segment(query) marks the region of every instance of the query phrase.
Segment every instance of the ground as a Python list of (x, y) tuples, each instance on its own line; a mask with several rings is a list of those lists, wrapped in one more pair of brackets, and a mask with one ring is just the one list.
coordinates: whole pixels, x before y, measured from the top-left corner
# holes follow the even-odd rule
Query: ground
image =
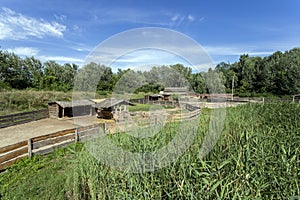
[(51, 133), (54, 133), (63, 130), (75, 128), (79, 126), (84, 126), (91, 125), (97, 123), (95, 116), (88, 116), (86, 117), (82, 117), (74, 119), (64, 119), (60, 120), (56, 119), (51, 119), (49, 118), (31, 122), (0, 129), (0, 147), (2, 147), (26, 140), (30, 138)]

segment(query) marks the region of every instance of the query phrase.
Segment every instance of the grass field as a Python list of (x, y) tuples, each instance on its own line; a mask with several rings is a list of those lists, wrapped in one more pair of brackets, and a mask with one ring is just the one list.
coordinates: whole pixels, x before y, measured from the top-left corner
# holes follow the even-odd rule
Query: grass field
[[(0, 199), (163, 199), (295, 199), (300, 198), (300, 104), (291, 104), (253, 104), (227, 109), (227, 115), (224, 129), (217, 143), (209, 154), (203, 158), (199, 154), (203, 140), (208, 128), (211, 110), (203, 110), (199, 123), (200, 127), (197, 131), (196, 139), (186, 152), (177, 160), (168, 166), (153, 172), (137, 173), (132, 173), (116, 170), (99, 162), (90, 155), (83, 144), (72, 145), (68, 148), (59, 150), (45, 157), (36, 157), (32, 160), (27, 159), (19, 162), (0, 175)], [(169, 124), (159, 133), (149, 139), (140, 139), (124, 134), (107, 135), (107, 138), (120, 147), (135, 152), (150, 152), (158, 147), (162, 147), (174, 137), (174, 130), (178, 124)]]

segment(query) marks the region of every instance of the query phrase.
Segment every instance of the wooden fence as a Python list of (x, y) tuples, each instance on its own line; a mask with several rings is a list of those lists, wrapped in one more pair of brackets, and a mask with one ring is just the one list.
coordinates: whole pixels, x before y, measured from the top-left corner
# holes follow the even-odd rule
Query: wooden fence
[(177, 101), (167, 101), (159, 100), (153, 101), (155, 100), (150, 100), (142, 98), (140, 99), (131, 99), (130, 102), (134, 103), (145, 104), (158, 105), (165, 106), (169, 106), (180, 107), (179, 102)]
[[(24, 141), (11, 145), (0, 148), (0, 171), (4, 170), (7, 167), (14, 163), (21, 158), (30, 157), (37, 154), (42, 155), (48, 154), (58, 148), (66, 146), (80, 141), (84, 141), (91, 138), (99, 137), (106, 133), (106, 124), (97, 124), (95, 125), (87, 126), (74, 129), (70, 129), (57, 132), (28, 139), (28, 141)], [(100, 128), (103, 127), (104, 129)]]
[(183, 112), (174, 114), (160, 113), (152, 113), (148, 116), (136, 115), (135, 117), (119, 122), (117, 122), (113, 125), (115, 126), (107, 125), (111, 128), (109, 128), (107, 133), (121, 133), (126, 132), (131, 129), (135, 127), (144, 127), (155, 126), (162, 123), (176, 122), (180, 122), (193, 120), (198, 118), (197, 117), (201, 115), (201, 109), (196, 109), (196, 110), (188, 112)]
[[(39, 136), (11, 145), (0, 148), (0, 171), (2, 171), (7, 167), (11, 165), (17, 161), (22, 158), (28, 157), (30, 158), (34, 155), (44, 155), (54, 151), (55, 149), (63, 147), (74, 143), (88, 140), (92, 138), (97, 138), (103, 136), (107, 133), (115, 133), (108, 131), (108, 124), (103, 123), (101, 124), (96, 124), (88, 126), (65, 130), (54, 133)], [(196, 109), (193, 111), (185, 113), (173, 114), (165, 117), (168, 122), (184, 121), (193, 119), (200, 115), (201, 111), (200, 109)], [(148, 121), (146, 125), (154, 125), (158, 123), (161, 119), (161, 115), (157, 116), (152, 120)], [(114, 126), (121, 125), (128, 122), (122, 122), (117, 124)], [(120, 128), (117, 132), (124, 132)], [(190, 107), (194, 109), (196, 107)]]
[(0, 128), (8, 127), (11, 126), (25, 123), (42, 119), (47, 118), (48, 118), (48, 110), (46, 109), (44, 110), (40, 110), (28, 112), (26, 112), (15, 114), (3, 116), (0, 116)]

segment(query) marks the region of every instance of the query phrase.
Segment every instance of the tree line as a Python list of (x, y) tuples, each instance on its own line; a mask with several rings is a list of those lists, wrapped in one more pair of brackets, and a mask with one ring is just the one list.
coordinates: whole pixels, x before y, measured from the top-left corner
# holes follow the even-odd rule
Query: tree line
[(90, 63), (82, 67), (75, 64), (66, 63), (62, 65), (54, 61), (41, 62), (40, 60), (33, 57), (28, 57), (22, 58), (12, 53), (6, 51), (0, 50), (0, 89), (26, 89), (30, 88), (38, 90), (70, 91), (77, 87), (81, 87), (81, 89), (95, 89), (101, 93), (110, 93), (115, 90), (119, 90), (125, 92), (157, 92), (168, 86), (177, 87), (188, 86), (193, 89), (196, 93), (208, 93), (210, 88), (217, 85), (222, 85), (221, 91), (230, 93), (233, 86), (235, 95), (245, 96), (266, 95), (288, 95), (300, 93), (300, 48), (295, 48), (285, 52), (276, 52), (269, 56), (263, 57), (252, 57), (246, 54), (240, 56), (239, 61), (231, 64), (223, 62), (217, 64), (214, 69), (210, 69), (206, 72), (193, 73), (192, 68), (179, 64), (164, 66), (154, 66), (148, 71), (136, 71), (128, 69), (119, 69), (114, 74), (110, 67), (95, 63)]

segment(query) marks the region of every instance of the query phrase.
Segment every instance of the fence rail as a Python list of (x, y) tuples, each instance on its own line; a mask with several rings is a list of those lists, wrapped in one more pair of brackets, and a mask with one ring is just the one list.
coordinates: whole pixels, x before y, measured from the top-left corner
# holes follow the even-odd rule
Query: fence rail
[(26, 112), (15, 114), (3, 116), (0, 116), (0, 128), (3, 128), (11, 126), (25, 123), (42, 119), (47, 118), (48, 118), (48, 110), (46, 109), (42, 110), (40, 110), (28, 112)]
[(150, 100), (142, 98), (140, 99), (132, 99), (129, 101), (133, 103), (146, 104), (154, 105), (169, 106), (180, 107), (179, 102), (177, 101), (171, 101), (155, 100)]
[[(53, 151), (58, 148), (64, 147), (73, 143), (80, 142), (88, 140), (92, 138), (97, 138), (102, 136), (108, 133), (108, 126), (105, 122), (101, 124), (96, 124), (88, 126), (65, 130), (45, 135), (39, 136), (11, 145), (0, 148), (0, 171), (3, 171), (4, 169), (17, 161), (22, 158), (29, 157), (29, 158), (36, 154), (40, 155), (44, 155), (49, 153)], [(201, 111), (199, 108), (195, 110), (187, 113), (176, 114), (172, 114), (171, 117), (166, 116), (167, 121), (180, 121), (189, 120), (193, 119), (199, 115)], [(150, 120), (148, 125), (154, 124), (161, 120), (161, 115), (157, 115), (155, 119)], [(195, 106), (190, 108), (195, 109)], [(117, 123), (120, 125), (121, 123)]]
[[(11, 145), (0, 148), (0, 171), (2, 171), (7, 167), (19, 160), (19, 159), (27, 157), (31, 157), (36, 154), (43, 155), (51, 152), (58, 148), (60, 148), (79, 141), (84, 141), (92, 137), (99, 137), (101, 132), (101, 128), (102, 127), (106, 127), (106, 125), (100, 124), (95, 125), (87, 126), (74, 129), (70, 129), (57, 132), (28, 139), (27, 141), (24, 141)], [(102, 131), (105, 135), (105, 129)]]

